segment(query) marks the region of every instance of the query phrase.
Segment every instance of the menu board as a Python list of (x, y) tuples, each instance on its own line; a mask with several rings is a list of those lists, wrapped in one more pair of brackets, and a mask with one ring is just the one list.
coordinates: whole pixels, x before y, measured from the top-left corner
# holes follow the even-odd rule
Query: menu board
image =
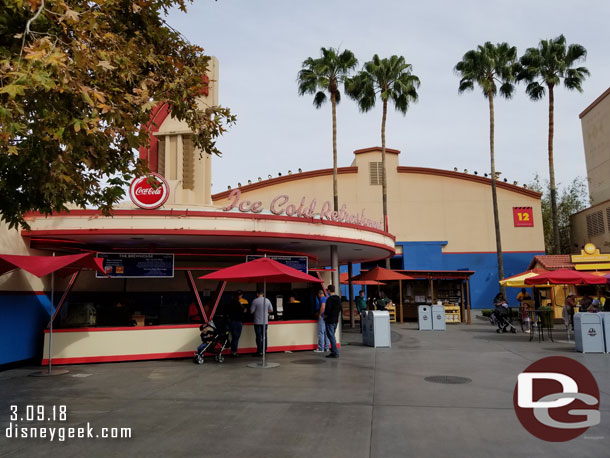
[[(304, 273), (308, 274), (308, 258), (305, 256), (266, 256), (273, 260), (293, 268)], [(248, 262), (263, 257), (262, 255), (247, 255), (246, 260)]]
[(95, 277), (100, 278), (174, 278), (174, 254), (146, 253), (99, 253), (97, 256), (103, 259), (103, 267), (106, 275), (97, 272)]

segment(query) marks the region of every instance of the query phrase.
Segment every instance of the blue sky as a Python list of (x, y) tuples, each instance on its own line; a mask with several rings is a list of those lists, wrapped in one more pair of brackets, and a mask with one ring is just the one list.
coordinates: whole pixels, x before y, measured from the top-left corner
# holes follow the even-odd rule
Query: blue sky
[[(589, 51), (585, 65), (591, 73), (582, 93), (556, 90), (555, 127), (556, 174), (559, 182), (567, 183), (577, 176), (586, 177), (579, 113), (610, 86), (610, 59), (608, 55), (610, 4), (607, 0), (592, 0), (584, 2), (538, 0), (503, 2), (478, 0), (410, 2), (403, 1), (321, 0), (300, 1), (222, 0), (195, 0), (188, 13), (173, 12), (167, 21), (192, 41), (220, 60), (220, 102), (238, 116), (238, 123), (218, 143), (224, 155), (213, 160), (213, 191), (218, 192), (242, 182), (298, 169), (308, 170), (332, 167), (332, 132), (330, 104), (315, 110), (311, 96), (298, 97), (295, 79), (303, 60), (310, 56), (317, 57), (321, 46), (351, 49), (362, 64), (376, 53), (383, 57), (395, 54), (404, 56), (420, 79), (419, 102), (411, 107), (406, 117), (390, 109), (387, 128), (387, 146), (401, 150), (400, 165), (485, 172), (489, 170), (488, 105), (479, 90), (461, 95), (457, 92), (459, 78), (452, 71), (465, 52), (487, 41), (498, 42), (505, 41), (517, 47), (519, 55), (542, 40), (564, 34), (569, 43), (579, 43)], [(524, 86), (519, 86), (514, 99), (496, 101), (496, 165), (505, 178), (528, 184), (536, 173), (548, 178), (547, 146), (548, 100), (533, 102), (524, 95)], [(381, 106), (365, 114), (360, 113), (354, 102), (345, 97), (338, 109), (339, 166), (351, 164), (354, 149), (380, 145)]]

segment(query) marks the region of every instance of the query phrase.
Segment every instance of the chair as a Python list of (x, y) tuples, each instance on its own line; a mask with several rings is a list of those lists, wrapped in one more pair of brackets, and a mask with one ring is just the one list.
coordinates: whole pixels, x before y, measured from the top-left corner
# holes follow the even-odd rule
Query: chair
[(390, 303), (386, 306), (385, 310), (389, 312), (390, 320), (391, 323), (395, 323), (396, 321), (396, 308), (394, 304), (392, 303)]

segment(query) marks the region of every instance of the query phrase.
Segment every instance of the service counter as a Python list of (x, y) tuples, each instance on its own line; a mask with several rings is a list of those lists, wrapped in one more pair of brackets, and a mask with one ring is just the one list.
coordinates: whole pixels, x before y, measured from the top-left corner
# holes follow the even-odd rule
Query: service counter
[[(59, 329), (53, 331), (52, 342), (52, 358), (54, 364), (70, 364), (104, 362), (145, 360), (189, 357), (193, 355), (197, 347), (201, 342), (199, 324), (178, 325), (118, 327), (103, 327)], [(294, 321), (270, 321), (268, 332), (268, 352), (310, 350), (317, 349), (318, 322), (314, 320), (296, 320)], [(239, 353), (254, 353), (256, 349), (254, 328), (252, 323), (244, 323), (242, 334), (239, 343)], [(44, 342), (43, 364), (48, 364), (49, 340), (49, 331), (45, 330)], [(337, 332), (337, 343), (340, 338), (340, 332)]]

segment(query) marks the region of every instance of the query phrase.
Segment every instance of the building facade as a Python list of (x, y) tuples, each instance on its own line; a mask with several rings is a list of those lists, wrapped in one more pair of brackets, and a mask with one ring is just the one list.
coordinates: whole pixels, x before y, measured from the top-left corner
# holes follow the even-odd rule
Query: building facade
[(580, 114), (582, 130), (586, 165), (591, 206), (571, 217), (571, 230), (572, 252), (577, 254), (588, 243), (594, 243), (602, 253), (610, 253), (610, 111), (610, 87)]
[[(396, 237), (396, 254), (392, 259), (392, 268), (413, 271), (477, 271), (471, 278), (471, 305), (476, 308), (489, 307), (498, 289), (496, 246), (491, 197), (491, 180), (482, 176), (459, 172), (399, 165), (400, 151), (387, 148), (388, 231)], [(322, 206), (323, 202), (332, 201), (332, 168), (288, 174), (280, 177), (264, 180), (212, 195), (213, 205), (229, 212), (249, 212), (253, 202), (261, 202), (261, 207), (273, 212), (297, 211), (300, 206), (307, 208), (315, 202), (314, 212), (324, 213), (330, 209)], [(539, 193), (498, 180), (498, 200), (506, 277), (525, 270), (534, 255), (545, 254)], [(371, 224), (383, 227), (381, 201), (381, 148), (355, 150), (352, 165), (338, 169), (339, 217), (343, 214), (348, 218), (356, 213)], [(353, 272), (359, 272), (360, 266), (356, 265)]]

